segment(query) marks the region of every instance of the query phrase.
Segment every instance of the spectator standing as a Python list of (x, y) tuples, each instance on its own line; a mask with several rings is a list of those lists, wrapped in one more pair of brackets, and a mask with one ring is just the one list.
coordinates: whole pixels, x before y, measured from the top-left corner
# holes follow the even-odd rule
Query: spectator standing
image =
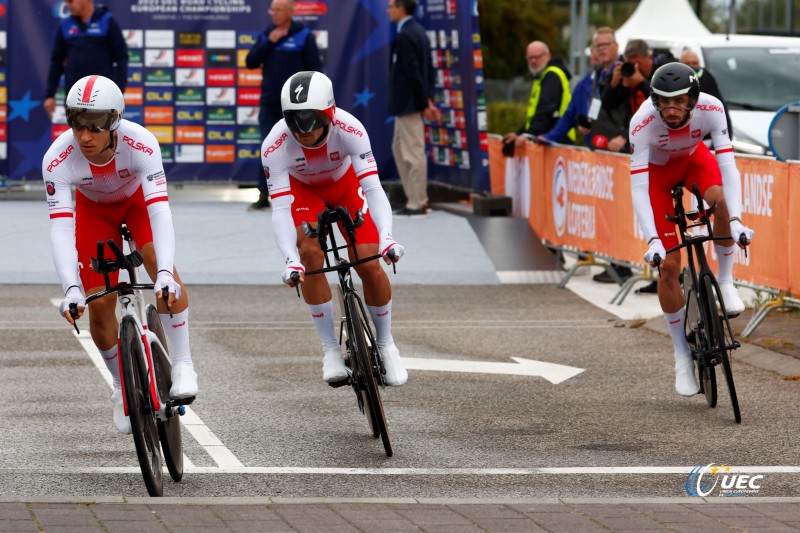
[(389, 83), (388, 114), (395, 117), (392, 152), (406, 198), (406, 206), (395, 213), (410, 216), (426, 214), (428, 205), (427, 184), (427, 165), (423, 118), (430, 121), (438, 121), (442, 115), (434, 103), (435, 71), (432, 61), (429, 40), (422, 25), (412, 17), (417, 5), (417, 0), (389, 0), (388, 10), (390, 21), (397, 24), (397, 33), (391, 49)]
[(99, 4), (95, 6), (92, 0), (65, 0), (71, 16), (63, 19), (55, 36), (48, 76), (43, 106), (51, 120), (56, 106), (55, 95), (62, 73), (65, 81), (65, 92), (68, 93), (75, 82), (88, 75), (101, 75), (110, 79), (124, 92), (127, 83), (128, 49), (120, 27), (106, 6)]
[(592, 124), (596, 121), (602, 120), (601, 109), (601, 102), (602, 92), (607, 84), (616, 59), (618, 50), (613, 30), (609, 27), (601, 27), (594, 33), (590, 58), (591, 72), (582, 78), (573, 90), (567, 110), (552, 129), (542, 136), (546, 141), (562, 143), (568, 142), (568, 134), (570, 129), (575, 128), (584, 136), (585, 144), (589, 147), (595, 146), (592, 142), (597, 142), (601, 139), (593, 140), (591, 133)]
[[(322, 63), (313, 31), (293, 19), (294, 7), (294, 0), (272, 0), (270, 11), (272, 22), (258, 37), (257, 41), (246, 57), (246, 67), (252, 69), (262, 67), (259, 125), (262, 139), (266, 137), (277, 122), (283, 118), (280, 97), (283, 84), (294, 74), (301, 71), (322, 71)], [(260, 168), (258, 178), (259, 199), (248, 208), (258, 210), (270, 207), (266, 178), (263, 169)]]
[[(566, 66), (560, 58), (552, 56), (546, 44), (540, 41), (534, 41), (529, 44), (526, 51), (526, 56), (529, 70), (534, 78), (531, 89), (529, 101), (524, 125), (518, 131), (504, 135), (503, 143), (514, 143), (517, 148), (524, 145), (526, 141), (548, 132), (555, 126), (561, 116), (566, 113), (571, 97), (569, 86), (570, 73)], [(571, 129), (567, 136), (570, 142), (575, 142), (575, 131)]]
[(726, 117), (728, 135), (732, 138), (732, 125), (727, 105), (718, 86), (717, 82), (710, 72), (701, 66), (698, 54), (690, 48), (685, 48), (682, 52), (680, 58), (680, 62), (689, 66), (694, 70), (699, 81), (700, 91), (711, 95), (717, 98), (722, 102)]

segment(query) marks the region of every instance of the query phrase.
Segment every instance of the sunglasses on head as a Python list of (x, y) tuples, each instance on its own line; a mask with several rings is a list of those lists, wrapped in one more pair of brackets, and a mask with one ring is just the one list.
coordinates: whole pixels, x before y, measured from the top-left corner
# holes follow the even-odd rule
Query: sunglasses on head
[(80, 130), (85, 128), (92, 132), (110, 131), (117, 119), (117, 111), (92, 111), (80, 109), (70, 109), (67, 113), (67, 121), (69, 126), (74, 129)]

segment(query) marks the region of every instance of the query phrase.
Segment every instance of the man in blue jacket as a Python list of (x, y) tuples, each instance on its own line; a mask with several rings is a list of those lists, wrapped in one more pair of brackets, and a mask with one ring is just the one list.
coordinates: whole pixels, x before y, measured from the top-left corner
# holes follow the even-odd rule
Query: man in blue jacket
[(389, 0), (388, 10), (390, 21), (397, 24), (397, 34), (391, 49), (389, 82), (388, 115), (395, 116), (392, 149), (394, 159), (407, 200), (406, 205), (395, 213), (409, 216), (426, 215), (428, 206), (427, 183), (427, 163), (423, 117), (430, 121), (438, 121), (442, 115), (434, 103), (435, 71), (432, 61), (429, 40), (422, 25), (412, 17), (417, 5), (417, 0)]
[[(262, 67), (262, 76), (259, 119), (260, 131), (262, 139), (267, 136), (275, 124), (283, 118), (281, 106), (281, 90), (285, 82), (294, 74), (301, 71), (322, 71), (322, 64), (314, 33), (301, 23), (293, 20), (294, 0), (272, 0), (270, 11), (272, 22), (259, 36), (256, 43), (245, 58), (246, 66), (251, 69)], [(259, 199), (249, 207), (258, 210), (266, 208), (270, 206), (265, 173), (259, 168), (258, 186)]]
[(63, 73), (66, 94), (75, 82), (88, 75), (99, 75), (110, 78), (123, 92), (127, 83), (128, 49), (120, 27), (106, 6), (99, 4), (95, 7), (92, 0), (66, 0), (66, 4), (70, 12), (70, 16), (63, 19), (55, 36), (43, 106), (51, 118), (56, 105), (54, 96), (60, 79)]

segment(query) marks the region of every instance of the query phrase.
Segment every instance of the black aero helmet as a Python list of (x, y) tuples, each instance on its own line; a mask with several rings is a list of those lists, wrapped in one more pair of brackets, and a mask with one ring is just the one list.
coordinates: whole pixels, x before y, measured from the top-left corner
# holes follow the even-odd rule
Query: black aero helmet
[(691, 111), (696, 106), (700, 92), (698, 79), (694, 70), (687, 65), (676, 62), (672, 62), (659, 67), (655, 72), (651, 80), (651, 98), (656, 108), (659, 108), (659, 102), (662, 97), (673, 97), (685, 94), (689, 95), (689, 110)]

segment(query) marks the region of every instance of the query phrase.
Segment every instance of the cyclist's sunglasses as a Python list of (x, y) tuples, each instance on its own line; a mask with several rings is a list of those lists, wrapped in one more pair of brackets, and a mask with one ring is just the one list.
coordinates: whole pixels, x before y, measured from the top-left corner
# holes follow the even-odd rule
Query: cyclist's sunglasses
[(71, 109), (67, 111), (67, 121), (69, 126), (74, 129), (80, 130), (85, 128), (92, 132), (109, 131), (117, 119), (117, 112), (113, 110), (93, 111), (78, 109)]
[(298, 134), (306, 134), (323, 127), (331, 122), (330, 117), (325, 112), (318, 110), (291, 110), (283, 112), (287, 125), (292, 132)]

